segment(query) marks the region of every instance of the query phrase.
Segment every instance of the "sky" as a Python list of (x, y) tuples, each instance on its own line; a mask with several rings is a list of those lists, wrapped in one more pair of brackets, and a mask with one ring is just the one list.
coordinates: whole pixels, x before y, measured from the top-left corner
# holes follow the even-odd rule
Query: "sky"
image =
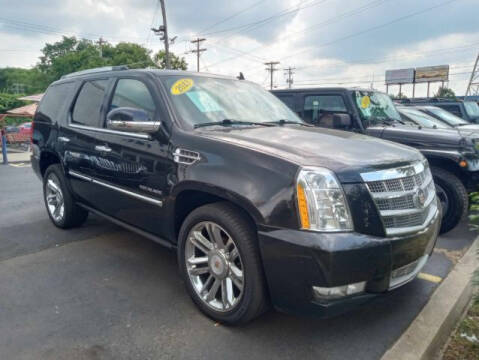
[[(438, 65), (450, 65), (450, 80), (448, 85), (459, 95), (463, 95), (479, 49), (479, 0), (245, 0), (241, 1), (215, 0), (165, 0), (170, 38), (178, 36), (170, 49), (187, 60), (190, 70), (196, 71), (196, 55), (190, 52), (196, 47), (190, 41), (198, 37), (207, 39), (200, 44), (206, 50), (200, 54), (200, 71), (235, 76), (241, 71), (247, 79), (268, 87), (270, 79), (264, 62), (279, 61), (274, 77), (274, 88), (287, 87), (285, 68), (294, 67), (293, 87), (340, 86), (372, 87), (384, 91), (385, 70)], [(101, 37), (114, 44), (123, 41), (140, 43), (156, 52), (163, 48), (163, 43), (149, 29), (162, 23), (158, 0), (50, 0), (22, 1), (0, 0), (0, 67), (8, 66), (30, 68), (36, 64), (44, 44), (61, 40), (62, 35), (75, 36), (95, 40)], [(426, 96), (427, 84), (417, 84), (416, 96)], [(402, 92), (411, 97), (413, 85), (403, 85)], [(398, 86), (390, 86), (389, 93), (398, 93)], [(438, 84), (431, 84), (431, 94), (437, 90)]]

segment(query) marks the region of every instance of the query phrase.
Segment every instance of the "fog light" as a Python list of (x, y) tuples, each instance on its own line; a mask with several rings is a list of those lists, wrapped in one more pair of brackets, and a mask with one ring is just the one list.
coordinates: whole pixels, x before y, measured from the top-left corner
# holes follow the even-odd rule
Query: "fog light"
[(340, 286), (327, 288), (328, 287), (321, 287), (313, 286), (313, 294), (315, 299), (320, 301), (337, 299), (340, 298), (364, 292), (366, 282), (360, 282), (356, 283)]

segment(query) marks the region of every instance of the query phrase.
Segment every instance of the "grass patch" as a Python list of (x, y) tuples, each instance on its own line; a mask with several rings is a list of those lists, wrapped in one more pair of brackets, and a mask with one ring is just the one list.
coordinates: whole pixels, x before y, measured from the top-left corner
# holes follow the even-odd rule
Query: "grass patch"
[(467, 314), (452, 335), (449, 343), (444, 353), (443, 360), (479, 360), (479, 300), (472, 305)]

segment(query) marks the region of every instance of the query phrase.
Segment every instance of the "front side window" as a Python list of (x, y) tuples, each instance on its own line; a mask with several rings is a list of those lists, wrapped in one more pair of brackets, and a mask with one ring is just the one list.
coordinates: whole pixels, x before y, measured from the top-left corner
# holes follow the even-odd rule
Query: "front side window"
[(466, 101), (468, 102), (464, 102), (464, 106), (467, 113), (471, 118), (475, 118), (479, 117), (479, 106), (476, 102)]
[(468, 122), (450, 112), (438, 107), (430, 107), (432, 108), (427, 108), (428, 111), (435, 116), (452, 126), (459, 126), (466, 125), (469, 123)]
[(401, 117), (394, 105), (390, 97), (386, 94), (373, 91), (362, 90), (358, 90), (353, 92), (354, 101), (359, 111), (360, 116), (364, 126), (374, 125), (380, 123), (395, 121), (400, 121)]
[(418, 125), (429, 128), (449, 128), (451, 127), (442, 122), (416, 109), (407, 108), (405, 109), (401, 109), (400, 112), (406, 115), (407, 118), (411, 120)]
[(438, 104), (437, 106), (453, 114), (462, 118), (462, 114), (459, 105), (440, 105)]
[(155, 108), (155, 104), (152, 96), (146, 85), (141, 81), (133, 79), (120, 79), (117, 83), (109, 110), (112, 110), (121, 107), (125, 107), (141, 109), (145, 110), (149, 115), (151, 121), (154, 121)]
[(86, 81), (83, 85), (78, 96), (73, 110), (72, 119), (72, 123), (93, 127), (100, 127), (101, 123), (100, 119), (101, 115), (101, 107), (103, 103), (106, 90), (108, 84), (108, 80), (102, 80)]
[(305, 121), (311, 123), (316, 124), (320, 122), (320, 117), (325, 113), (330, 113), (347, 112), (347, 110), (343, 99), (341, 95), (313, 95), (311, 96), (306, 96), (304, 104), (303, 115)]
[(272, 122), (282, 120), (302, 123), (301, 119), (278, 98), (256, 84), (243, 80), (239, 80), (198, 76), (173, 76), (160, 76), (160, 79), (166, 88), (168, 95), (180, 117), (191, 126), (212, 122), (221, 122), (225, 120), (248, 122)]

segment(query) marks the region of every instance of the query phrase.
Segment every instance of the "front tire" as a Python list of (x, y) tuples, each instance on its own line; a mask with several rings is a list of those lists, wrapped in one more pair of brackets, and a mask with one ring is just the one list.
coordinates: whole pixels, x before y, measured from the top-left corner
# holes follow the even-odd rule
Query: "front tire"
[(441, 168), (433, 167), (432, 172), (438, 197), (441, 203), (443, 214), (440, 234), (445, 233), (451, 230), (466, 216), (468, 209), (468, 194), (463, 184), (459, 178), (452, 173)]
[(265, 284), (255, 231), (253, 227), (238, 209), (227, 203), (217, 203), (206, 205), (196, 209), (189, 214), (183, 223), (179, 234), (178, 259), (181, 273), (186, 285), (187, 290), (195, 303), (207, 316), (219, 322), (233, 325), (247, 322), (260, 315), (266, 308), (266, 297)]
[(66, 184), (66, 183), (62, 168), (59, 164), (53, 164), (48, 167), (44, 175), (43, 186), (44, 200), (49, 217), (55, 226), (65, 229), (73, 227), (79, 226), (85, 222), (88, 216), (88, 212), (75, 204), (73, 197)]

